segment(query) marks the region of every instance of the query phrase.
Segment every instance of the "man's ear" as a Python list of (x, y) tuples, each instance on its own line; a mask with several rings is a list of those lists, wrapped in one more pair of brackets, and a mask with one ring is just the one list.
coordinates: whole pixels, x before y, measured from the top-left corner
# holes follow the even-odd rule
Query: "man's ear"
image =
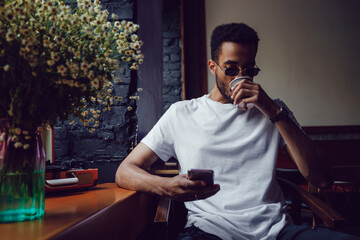
[(208, 60), (208, 65), (210, 72), (211, 70), (212, 75), (214, 75), (215, 77), (216, 73), (216, 63), (212, 60)]

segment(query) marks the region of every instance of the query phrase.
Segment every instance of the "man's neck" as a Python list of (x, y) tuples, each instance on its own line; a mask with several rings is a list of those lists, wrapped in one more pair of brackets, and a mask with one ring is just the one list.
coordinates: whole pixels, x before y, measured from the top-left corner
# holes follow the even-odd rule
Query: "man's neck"
[(222, 95), (216, 86), (215, 86), (211, 92), (210, 91), (209, 97), (211, 100), (219, 102), (225, 104), (229, 102), (222, 96)]

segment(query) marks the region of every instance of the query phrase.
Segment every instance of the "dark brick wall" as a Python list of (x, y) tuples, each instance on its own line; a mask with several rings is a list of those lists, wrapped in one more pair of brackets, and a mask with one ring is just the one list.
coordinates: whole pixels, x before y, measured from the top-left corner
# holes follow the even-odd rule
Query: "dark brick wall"
[[(89, 128), (83, 127), (81, 123), (76, 123), (70, 126), (68, 121), (58, 122), (54, 128), (55, 142), (55, 162), (64, 164), (75, 163), (83, 161), (85, 167), (92, 168), (98, 168), (99, 172), (99, 182), (113, 182), (115, 173), (118, 166), (137, 143), (137, 131), (136, 100), (130, 100), (129, 97), (137, 94), (136, 79), (136, 74), (126, 67), (119, 72), (122, 82), (114, 84), (115, 91), (115, 95), (123, 97), (123, 100), (112, 107), (111, 111), (106, 112), (101, 114), (100, 121), (100, 125), (93, 134), (89, 132)], [(180, 0), (168, 1), (164, 0), (163, 23), (164, 64), (163, 75), (163, 97), (165, 110), (174, 102), (181, 100), (181, 51)], [(103, 0), (102, 4), (110, 13), (114, 13), (118, 15), (119, 19), (134, 20), (134, 0)], [(130, 105), (131, 110), (127, 109)]]
[(163, 3), (163, 100), (164, 112), (168, 109), (172, 103), (182, 100), (182, 85), (181, 62), (181, 32), (180, 9), (180, 0), (176, 0), (168, 1), (164, 0)]

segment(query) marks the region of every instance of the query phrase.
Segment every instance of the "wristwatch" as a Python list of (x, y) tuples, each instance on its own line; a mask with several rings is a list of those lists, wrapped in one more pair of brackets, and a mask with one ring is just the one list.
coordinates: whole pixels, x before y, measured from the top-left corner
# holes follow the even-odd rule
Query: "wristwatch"
[(272, 122), (273, 123), (274, 123), (287, 117), (288, 117), (289, 113), (286, 108), (282, 107), (280, 107), (280, 112), (276, 115), (272, 117), (270, 117), (270, 119)]

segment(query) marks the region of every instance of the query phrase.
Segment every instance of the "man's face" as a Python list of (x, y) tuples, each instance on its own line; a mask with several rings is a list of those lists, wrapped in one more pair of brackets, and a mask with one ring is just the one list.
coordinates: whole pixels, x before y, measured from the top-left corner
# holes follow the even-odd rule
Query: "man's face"
[[(239, 76), (244, 76), (241, 71), (238, 76), (229, 76), (225, 75), (224, 69), (226, 68), (235, 67), (243, 69), (247, 67), (251, 67), (255, 65), (256, 49), (255, 45), (244, 45), (232, 42), (224, 42), (221, 46), (221, 50), (218, 61), (219, 66), (216, 65), (215, 74), (215, 79), (217, 87), (226, 102), (231, 103), (234, 101), (231, 98), (231, 91), (229, 85), (232, 80)], [(219, 68), (221, 67), (223, 70)]]

